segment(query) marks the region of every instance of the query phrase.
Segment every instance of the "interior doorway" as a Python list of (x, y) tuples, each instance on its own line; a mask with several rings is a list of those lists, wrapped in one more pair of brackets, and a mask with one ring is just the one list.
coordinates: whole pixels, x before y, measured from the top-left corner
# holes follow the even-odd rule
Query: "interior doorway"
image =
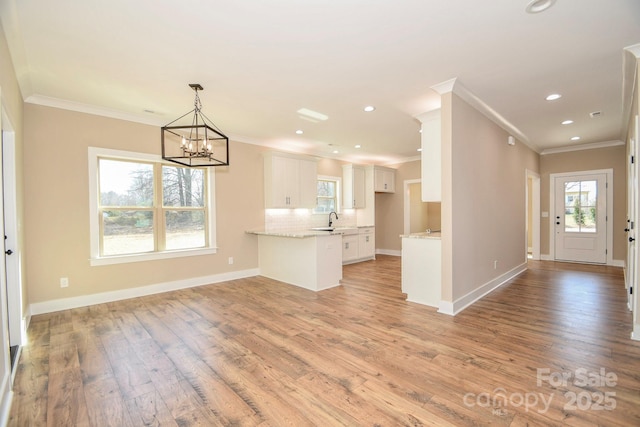
[(540, 175), (535, 172), (526, 170), (526, 180), (527, 184), (526, 191), (526, 240), (527, 244), (526, 251), (528, 259), (540, 260)]

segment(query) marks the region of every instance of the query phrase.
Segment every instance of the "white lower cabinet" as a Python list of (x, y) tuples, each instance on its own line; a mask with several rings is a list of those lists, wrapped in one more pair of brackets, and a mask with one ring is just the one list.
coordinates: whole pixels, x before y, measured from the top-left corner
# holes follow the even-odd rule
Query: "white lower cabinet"
[(351, 235), (343, 235), (342, 240), (342, 260), (343, 264), (352, 262), (358, 259), (358, 240), (359, 236), (356, 234)]
[(358, 229), (354, 229), (353, 232), (343, 234), (342, 240), (343, 244), (342, 253), (342, 260), (343, 264), (347, 264), (357, 262), (368, 260), (375, 259), (375, 231), (374, 227), (362, 227)]
[(359, 237), (358, 247), (359, 257), (361, 259), (375, 259), (375, 233), (373, 227), (367, 227), (365, 228), (360, 228), (358, 237)]

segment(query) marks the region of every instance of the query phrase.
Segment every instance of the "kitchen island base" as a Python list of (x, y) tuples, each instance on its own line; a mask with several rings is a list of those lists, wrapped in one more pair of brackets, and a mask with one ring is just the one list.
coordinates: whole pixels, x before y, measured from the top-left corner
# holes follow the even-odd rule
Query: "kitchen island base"
[(304, 238), (267, 235), (258, 235), (259, 266), (261, 275), (273, 279), (314, 291), (319, 291), (340, 285), (342, 277), (342, 235), (322, 234)]

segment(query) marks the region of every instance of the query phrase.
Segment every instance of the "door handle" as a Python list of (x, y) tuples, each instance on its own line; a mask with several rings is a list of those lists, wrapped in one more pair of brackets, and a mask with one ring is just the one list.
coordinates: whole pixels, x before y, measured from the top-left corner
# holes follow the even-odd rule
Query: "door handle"
[(636, 240), (634, 239), (636, 238), (630, 237), (628, 238), (630, 239), (628, 239), (630, 243)]
[(14, 252), (10, 249), (8, 250), (6, 250), (5, 253), (6, 255), (10, 255)]
[(559, 220), (558, 222), (556, 222), (557, 225), (561, 225), (560, 224)]
[(629, 232), (631, 230), (629, 228), (625, 228), (624, 230), (625, 232)]

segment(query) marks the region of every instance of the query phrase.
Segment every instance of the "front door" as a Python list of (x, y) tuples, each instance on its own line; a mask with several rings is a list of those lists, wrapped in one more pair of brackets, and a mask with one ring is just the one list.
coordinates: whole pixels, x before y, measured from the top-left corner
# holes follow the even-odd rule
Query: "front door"
[(561, 261), (568, 261), (590, 263), (607, 263), (607, 228), (606, 224), (607, 208), (607, 175), (603, 173), (555, 177), (555, 215), (554, 219), (555, 235), (555, 259)]

